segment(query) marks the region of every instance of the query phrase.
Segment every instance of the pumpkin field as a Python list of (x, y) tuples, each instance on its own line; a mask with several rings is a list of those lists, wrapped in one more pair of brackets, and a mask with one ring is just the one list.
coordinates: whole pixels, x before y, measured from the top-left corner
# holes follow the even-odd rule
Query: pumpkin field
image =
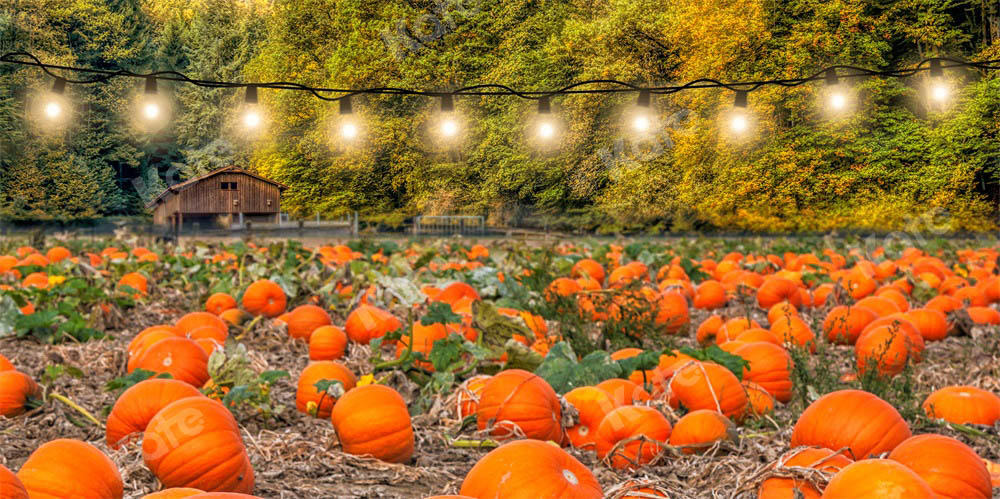
[(995, 240), (937, 240), (915, 244), (866, 244), (847, 238), (508, 241), (458, 239), (362, 239), (306, 245), (298, 241), (167, 244), (122, 233), (116, 239), (0, 239), (0, 499), (333, 498), (621, 499), (634, 498), (860, 499), (991, 498), (1000, 486), (1000, 248)]

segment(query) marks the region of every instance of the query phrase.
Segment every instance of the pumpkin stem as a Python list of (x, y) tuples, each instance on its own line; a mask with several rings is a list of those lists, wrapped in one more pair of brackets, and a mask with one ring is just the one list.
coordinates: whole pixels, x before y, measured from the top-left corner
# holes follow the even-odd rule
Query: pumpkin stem
[(498, 441), (490, 439), (481, 440), (463, 439), (453, 439), (449, 441), (449, 446), (456, 448), (494, 448), (500, 445)]
[(57, 393), (49, 393), (49, 397), (59, 401), (75, 410), (99, 427), (103, 426), (102, 425), (99, 420), (90, 413), (90, 412), (67, 397)]
[(249, 323), (245, 326), (240, 334), (235, 337), (235, 340), (239, 341), (260, 321), (263, 315), (258, 315)]

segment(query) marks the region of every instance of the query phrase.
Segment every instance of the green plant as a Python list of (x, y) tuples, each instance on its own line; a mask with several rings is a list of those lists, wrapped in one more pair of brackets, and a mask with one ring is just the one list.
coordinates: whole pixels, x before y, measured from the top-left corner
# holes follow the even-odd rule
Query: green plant
[(246, 347), (241, 343), (229, 342), (223, 350), (217, 350), (209, 357), (208, 366), (210, 380), (207, 387), (202, 390), (209, 397), (219, 399), (235, 416), (240, 409), (248, 408), (268, 419), (283, 412), (286, 407), (271, 400), (271, 387), (279, 380), (290, 376), (288, 372), (281, 370), (274, 370), (258, 373), (251, 368)]

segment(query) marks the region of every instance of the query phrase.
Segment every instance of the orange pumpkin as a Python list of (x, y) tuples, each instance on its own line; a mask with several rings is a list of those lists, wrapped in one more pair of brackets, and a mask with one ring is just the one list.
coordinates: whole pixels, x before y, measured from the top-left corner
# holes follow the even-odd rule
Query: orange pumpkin
[(618, 378), (612, 378), (599, 383), (596, 387), (607, 392), (618, 406), (630, 405), (648, 401), (651, 399), (651, 395), (641, 386), (629, 380)]
[(162, 409), (150, 420), (143, 437), (143, 458), (147, 467), (159, 480), (164, 487), (186, 487), (215, 492), (250, 492), (254, 485), (254, 472), (242, 441), (239, 428), (231, 413), (220, 403), (205, 397), (188, 397), (174, 401)]
[(345, 355), (348, 339), (346, 334), (341, 328), (331, 325), (327, 325), (316, 328), (309, 337), (309, 358), (314, 361), (325, 360), (334, 360), (341, 359)]
[(181, 336), (188, 336), (193, 331), (205, 327), (213, 328), (223, 333), (223, 342), (225, 336), (228, 336), (228, 327), (226, 323), (216, 315), (208, 312), (197, 311), (189, 313), (183, 316), (175, 323), (175, 327)]
[(889, 454), (888, 459), (894, 460), (909, 468), (926, 481), (939, 498), (968, 499), (992, 499), (992, 488), (990, 474), (985, 465), (977, 453), (965, 444), (953, 438), (935, 434), (924, 434), (911, 437), (900, 444)]
[(598, 427), (606, 415), (619, 406), (608, 392), (597, 387), (586, 386), (576, 388), (565, 394), (564, 399), (577, 410), (579, 417), (578, 424), (566, 429), (566, 435), (574, 448), (595, 448)]
[(725, 416), (713, 410), (702, 409), (692, 411), (680, 418), (674, 427), (669, 439), (669, 445), (676, 447), (680, 447), (683, 453), (688, 454), (700, 453), (709, 448), (719, 441), (735, 441), (737, 437), (735, 425)]
[(711, 315), (701, 322), (696, 330), (696, 340), (701, 344), (706, 344), (712, 342), (723, 325), (726, 321), (718, 314)]
[(350, 339), (356, 343), (367, 344), (373, 339), (384, 336), (388, 333), (399, 329), (402, 325), (400, 320), (388, 312), (373, 306), (365, 304), (361, 304), (348, 315), (344, 329)]
[(205, 306), (205, 311), (216, 315), (220, 315), (227, 310), (236, 309), (237, 307), (236, 299), (227, 293), (221, 292), (213, 293), (206, 301)]
[(605, 277), (605, 270), (603, 266), (595, 260), (589, 259), (582, 259), (572, 266), (572, 275), (575, 279), (586, 275), (598, 283), (603, 284)]
[(308, 304), (299, 306), (291, 312), (287, 322), (289, 336), (295, 339), (303, 339), (308, 341), (312, 333), (318, 328), (324, 326), (328, 326), (332, 324), (329, 314), (322, 308), (318, 306)]
[(46, 443), (37, 448), (21, 467), (17, 475), (31, 499), (121, 499), (124, 495), (122, 478), (115, 464), (103, 453), (91, 444), (77, 440), (57, 439)]
[(414, 437), (412, 425), (406, 404), (402, 397), (393, 389), (383, 385), (374, 384), (359, 387), (349, 391), (337, 401), (330, 416), (345, 453), (357, 455), (370, 455), (383, 461), (394, 463), (405, 463), (411, 459), (414, 448)]
[(489, 429), (494, 437), (504, 439), (519, 434), (531, 439), (561, 441), (562, 435), (560, 402), (554, 390), (544, 379), (532, 373), (517, 368), (501, 372), (490, 379), (484, 387), (477, 413), (477, 425), (480, 431)]
[(41, 395), (41, 390), (37, 383), (28, 375), (15, 370), (0, 371), (0, 416), (9, 417), (20, 415), (26, 411), (28, 403), (33, 399)]
[(342, 390), (345, 394), (356, 386), (356, 376), (343, 364), (333, 361), (316, 361), (310, 363), (302, 372), (298, 381), (296, 396), (296, 407), (299, 412), (310, 414), (310, 402), (315, 408), (315, 417), (328, 418), (338, 398), (330, 393), (322, 393), (316, 389), (315, 384), (321, 380), (340, 381), (342, 386)]
[(856, 364), (859, 374), (863, 375), (870, 369), (875, 369), (883, 376), (894, 376), (902, 372), (910, 358), (911, 343), (907, 334), (901, 330), (892, 326), (884, 325), (865, 331), (857, 340), (855, 347)]
[(200, 490), (191, 488), (170, 488), (161, 491), (148, 494), (142, 497), (142, 499), (182, 499), (201, 494), (205, 492)]
[(460, 494), (476, 498), (509, 499), (529, 498), (536, 499), (600, 499), (604, 497), (601, 487), (592, 472), (575, 458), (556, 446), (534, 440), (520, 440), (507, 443), (493, 450), (480, 459), (467, 474), (460, 490)]
[(251, 315), (242, 310), (235, 308), (223, 311), (219, 315), (219, 317), (228, 324), (240, 326), (252, 317)]
[(748, 407), (748, 401), (746, 393), (737, 377), (725, 367), (711, 362), (692, 361), (675, 373), (669, 384), (671, 406), (677, 407), (679, 403), (690, 410), (710, 409), (720, 412), (728, 417), (740, 419), (744, 416)]
[(905, 316), (916, 326), (923, 339), (927, 341), (936, 341), (943, 340), (947, 335), (949, 330), (949, 326), (946, 315), (939, 310), (930, 308), (919, 308), (908, 311)]
[(262, 315), (271, 318), (277, 317), (286, 311), (287, 298), (282, 288), (277, 284), (269, 280), (258, 280), (250, 285), (245, 291), (242, 297), (243, 309), (249, 313), (258, 316)]
[(911, 436), (910, 428), (893, 406), (871, 393), (850, 389), (828, 393), (809, 405), (800, 416), (794, 427), (791, 439), (791, 446), (818, 446), (833, 450), (839, 450), (847, 446), (855, 458), (862, 459), (891, 450), (900, 443)]
[(886, 459), (864, 459), (848, 465), (834, 476), (826, 487), (822, 496), (823, 499), (933, 499), (937, 497), (927, 483), (914, 472), (905, 466), (895, 461)]
[(945, 420), (957, 424), (970, 424), (994, 425), (1000, 418), (1000, 397), (988, 391), (970, 386), (947, 386), (939, 389), (929, 395), (923, 403), (923, 407), (928, 417)]
[(148, 294), (148, 281), (146, 277), (137, 272), (131, 272), (122, 276), (118, 283), (118, 288), (125, 288), (126, 286), (136, 291), (136, 299), (140, 296)]
[(142, 381), (125, 390), (116, 401), (108, 417), (106, 425), (106, 440), (110, 448), (115, 449), (132, 440), (137, 440), (145, 430), (149, 422), (159, 410), (173, 402), (182, 398), (203, 396), (201, 392), (187, 383), (178, 380), (153, 378)]
[(147, 328), (142, 331), (131, 340), (127, 348), (128, 356), (127, 370), (130, 372), (135, 369), (135, 364), (146, 350), (151, 346), (157, 342), (164, 339), (181, 336), (181, 334), (174, 326), (166, 325), (159, 325)]
[(786, 350), (779, 346), (763, 342), (747, 343), (733, 352), (748, 362), (749, 366), (743, 369), (743, 380), (753, 382), (760, 386), (782, 403), (787, 403), (792, 398), (792, 384), (790, 372), (794, 365), (791, 357)]
[[(447, 338), (449, 333), (445, 325), (437, 323), (425, 326), (418, 321), (413, 324), (410, 335), (404, 335), (396, 345), (396, 355), (399, 359), (412, 342), (412, 352), (419, 353), (425, 358), (429, 358), (435, 341), (441, 340)], [(417, 362), (419, 366), (430, 371), (434, 371), (433, 366), (430, 362)]]
[(28, 493), (21, 482), (14, 473), (2, 465), (0, 465), (0, 499), (29, 499)]
[(72, 257), (72, 253), (66, 248), (61, 246), (56, 246), (49, 249), (46, 254), (46, 257), (50, 262), (55, 263), (68, 259)]
[(15, 370), (15, 367), (4, 355), (0, 354), (0, 372), (5, 371), (11, 370)]
[[(610, 456), (610, 464), (617, 469), (636, 469), (658, 457), (663, 447), (668, 441), (672, 428), (669, 422), (661, 412), (649, 406), (624, 406), (612, 410), (606, 414), (597, 429), (595, 440), (598, 456), (602, 459), (606, 459)], [(623, 441), (628, 441), (622, 446), (617, 445)]]
[(724, 307), (727, 301), (726, 289), (722, 284), (714, 280), (706, 280), (699, 284), (693, 302), (694, 307), (700, 309), (714, 309)]
[[(837, 454), (829, 449), (804, 447), (789, 451), (779, 458), (773, 467), (777, 469), (793, 467), (813, 468), (828, 473), (836, 473), (854, 461), (843, 453)], [(820, 499), (820, 493), (812, 483), (794, 478), (772, 477), (764, 481), (759, 489), (757, 499), (792, 499), (801, 496), (801, 499)]]
[(158, 373), (169, 373), (174, 379), (186, 382), (196, 387), (202, 387), (209, 378), (207, 366), (208, 357), (203, 349), (196, 343), (188, 338), (178, 337), (173, 337), (160, 340), (146, 349), (135, 363), (134, 367), (127, 370), (131, 372), (136, 369), (142, 369)]
[(815, 353), (816, 349), (815, 335), (807, 323), (801, 318), (797, 316), (787, 315), (780, 318), (778, 321), (771, 325), (770, 331), (781, 340), (783, 345), (788, 345), (804, 347), (808, 348), (810, 352)]
[(878, 317), (876, 313), (869, 309), (855, 306), (849, 307), (841, 305), (831, 309), (824, 320), (823, 327), (827, 340), (832, 343), (853, 345), (866, 326)]
[(759, 417), (773, 413), (776, 403), (775, 398), (762, 387), (755, 383), (747, 381), (742, 382), (747, 393), (749, 404), (749, 411), (752, 416)]
[(757, 291), (757, 300), (760, 308), (767, 309), (783, 301), (787, 301), (797, 308), (801, 305), (801, 295), (799, 291), (799, 287), (791, 280), (781, 277), (774, 276), (766, 279)]
[(468, 379), (459, 386), (457, 390), (457, 413), (459, 418), (462, 419), (477, 413), (483, 388), (491, 376), (487, 375), (477, 375)]
[(925, 308), (938, 310), (945, 314), (962, 308), (962, 303), (954, 297), (946, 295), (939, 295), (927, 301), (924, 306)]
[(995, 325), (1000, 324), (1000, 311), (987, 306), (969, 306), (965, 310), (974, 323), (980, 325)]

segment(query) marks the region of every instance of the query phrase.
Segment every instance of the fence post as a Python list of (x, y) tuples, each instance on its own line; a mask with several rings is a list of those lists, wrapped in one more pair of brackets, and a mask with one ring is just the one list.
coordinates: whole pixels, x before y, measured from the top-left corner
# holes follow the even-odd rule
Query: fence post
[(359, 226), (359, 215), (358, 211), (354, 211), (352, 229), (352, 234), (353, 238), (358, 236)]

